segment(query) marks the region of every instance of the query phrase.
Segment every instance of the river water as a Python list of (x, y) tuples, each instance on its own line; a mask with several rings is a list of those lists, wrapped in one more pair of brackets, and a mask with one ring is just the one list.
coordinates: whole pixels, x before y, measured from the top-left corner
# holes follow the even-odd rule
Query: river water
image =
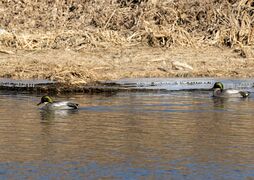
[(46, 112), (39, 109), (36, 105), (40, 100), (40, 96), (18, 93), (0, 92), (0, 179), (243, 179), (254, 178), (254, 98), (242, 99), (238, 98), (228, 99), (214, 99), (209, 92), (196, 92), (128, 93), (120, 93), (112, 95), (69, 95), (53, 96), (58, 100), (70, 100), (80, 104), (80, 110)]

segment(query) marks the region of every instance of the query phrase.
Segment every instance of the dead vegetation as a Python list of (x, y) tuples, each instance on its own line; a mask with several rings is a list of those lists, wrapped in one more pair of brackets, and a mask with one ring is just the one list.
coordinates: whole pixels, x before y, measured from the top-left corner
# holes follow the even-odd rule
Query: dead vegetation
[(125, 46), (140, 44), (155, 47), (189, 46), (212, 45), (243, 48), (254, 45), (254, 0), (195, 0), (191, 1), (185, 0), (84, 0), (45, 0), (39, 0), (35, 1), (27, 0), (0, 1), (0, 23), (3, 29), (9, 32), (7, 36), (0, 35), (0, 41), (1, 45), (20, 49), (50, 49), (69, 48), (77, 50), (100, 47), (105, 48), (118, 45)]
[(54, 80), (63, 84), (72, 86), (84, 84), (93, 84), (99, 81), (126, 78), (155, 77), (236, 77), (246, 78), (254, 76), (254, 63), (253, 59), (240, 57), (237, 53), (232, 53), (232, 49), (223, 49), (212, 47), (208, 48), (174, 48), (170, 49), (156, 48), (143, 47), (131, 47), (123, 49), (116, 48), (112, 49), (98, 50), (79, 52), (71, 50), (55, 50), (33, 51), (18, 51), (14, 54), (1, 54), (0, 63), (0, 77), (19, 79), (43, 79)]
[[(253, 65), (252, 61), (254, 56), (254, 0), (128, 0), (19, 0), (5, 1), (1, 0), (0, 5), (0, 51), (1, 55), (0, 62), (0, 77), (7, 77), (21, 79), (49, 79), (68, 84), (85, 84), (103, 80), (131, 77), (181, 77), (214, 76), (248, 77), (253, 76)], [(199, 49), (205, 47), (213, 47), (228, 48), (225, 53), (215, 50)], [(236, 52), (229, 55), (228, 50), (232, 48)], [(189, 50), (182, 52), (181, 47), (188, 47)], [(215, 58), (215, 53), (219, 53)]]

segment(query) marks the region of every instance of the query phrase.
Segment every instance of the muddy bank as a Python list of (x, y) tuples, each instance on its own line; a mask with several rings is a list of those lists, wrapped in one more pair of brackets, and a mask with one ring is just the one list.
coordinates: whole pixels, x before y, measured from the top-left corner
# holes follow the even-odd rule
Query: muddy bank
[(132, 46), (127, 48), (117, 48), (89, 50), (81, 52), (70, 50), (17, 51), (13, 51), (13, 54), (7, 53), (1, 53), (0, 64), (0, 77), (16, 79), (44, 79), (54, 81), (59, 85), (60, 89), (79, 89), (79, 87), (89, 87), (100, 85), (100, 81), (128, 78), (161, 77), (214, 77), (247, 78), (254, 77), (254, 62), (252, 56), (246, 58), (242, 57), (240, 53), (227, 48), (206, 47), (198, 48), (152, 48)]

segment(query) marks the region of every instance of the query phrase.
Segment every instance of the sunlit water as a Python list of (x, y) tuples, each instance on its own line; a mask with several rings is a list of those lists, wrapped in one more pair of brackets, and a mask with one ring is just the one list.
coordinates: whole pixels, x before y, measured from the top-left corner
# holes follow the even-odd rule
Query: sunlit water
[(40, 100), (40, 96), (24, 94), (12, 94), (1, 91), (0, 96), (0, 179), (243, 179), (254, 178), (254, 98), (242, 99), (212, 99), (210, 92), (175, 92), (153, 93), (122, 93), (110, 96), (102, 95), (70, 95), (53, 97), (58, 100), (70, 100), (80, 104), (80, 109), (76, 111), (64, 111), (46, 112), (38, 109), (36, 105)]

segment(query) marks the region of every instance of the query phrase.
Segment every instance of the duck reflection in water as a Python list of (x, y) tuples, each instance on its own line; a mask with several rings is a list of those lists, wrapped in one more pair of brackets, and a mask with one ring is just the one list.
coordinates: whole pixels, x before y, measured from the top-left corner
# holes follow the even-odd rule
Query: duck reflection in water
[(226, 105), (226, 106), (231, 104), (235, 102), (239, 102), (248, 101), (248, 98), (224, 98), (218, 97), (214, 97), (212, 98), (213, 102), (213, 105), (215, 108), (224, 109), (225, 105)]
[(77, 109), (71, 110), (53, 110), (55, 111), (49, 110), (42, 110), (44, 109), (40, 110), (40, 114), (42, 122), (43, 121), (45, 121), (49, 122), (53, 120), (58, 120), (71, 119), (70, 116), (71, 116), (78, 113), (78, 110)]
[(214, 97), (213, 99), (214, 107), (221, 108), (225, 107), (224, 106), (225, 100), (224, 98), (220, 98)]

